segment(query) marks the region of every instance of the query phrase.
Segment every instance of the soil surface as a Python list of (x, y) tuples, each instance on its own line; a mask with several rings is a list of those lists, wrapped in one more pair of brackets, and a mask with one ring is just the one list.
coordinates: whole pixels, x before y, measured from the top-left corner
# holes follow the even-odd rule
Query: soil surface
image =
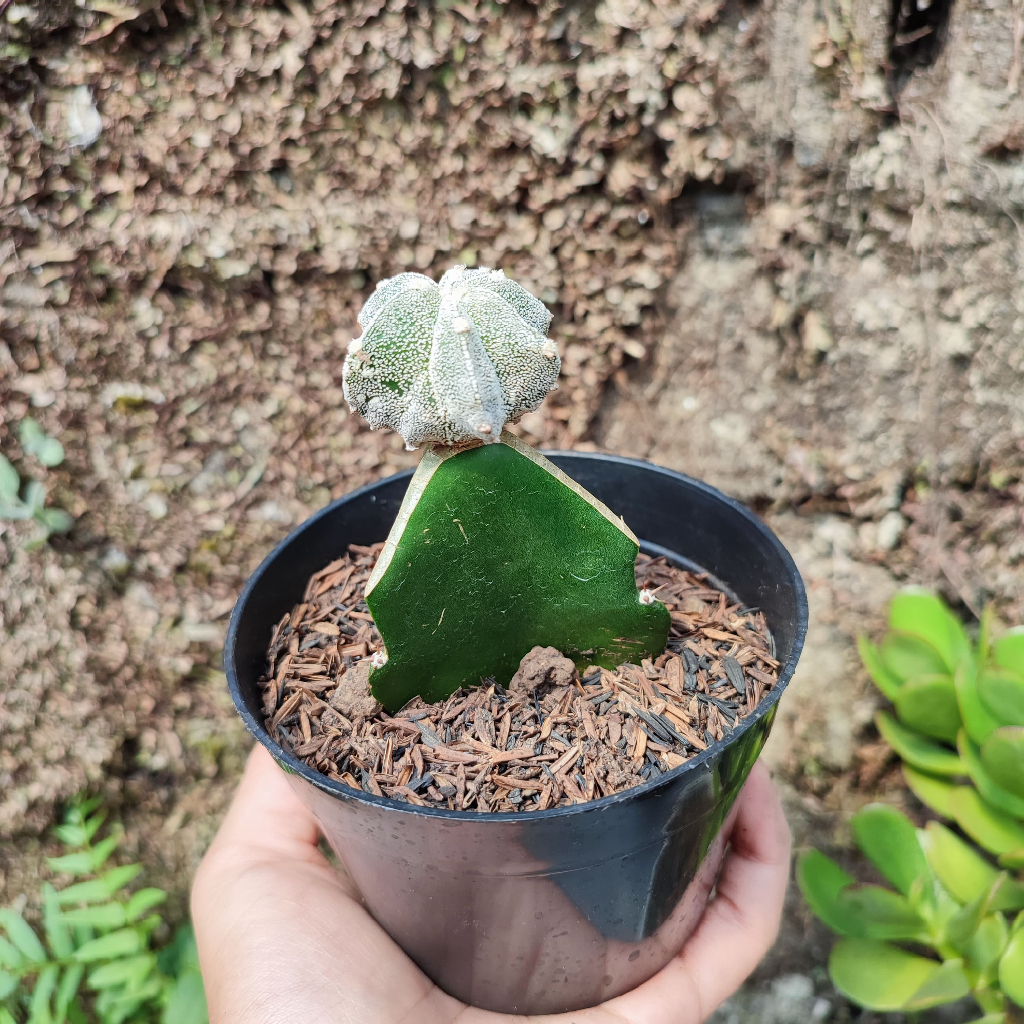
[(506, 689), (492, 679), (473, 689), (459, 689), (443, 702), (429, 704), (417, 697), (392, 717), (370, 693), (370, 673), (383, 648), (365, 601), (365, 587), (383, 545), (350, 547), (349, 553), (311, 576), (302, 599), (273, 629), (262, 686), (266, 726), (273, 738), (310, 767), (351, 788), (423, 806), (462, 810), (520, 812), (581, 803), (631, 788), (676, 768), (724, 737), (757, 706), (777, 680), (779, 665), (763, 614), (732, 603), (702, 575), (696, 575), (641, 554), (636, 567), (637, 586), (659, 596), (673, 620), (665, 653), (638, 666), (625, 664), (612, 671), (593, 666), (581, 679), (575, 663), (553, 647), (536, 647), (525, 655)]
[[(882, 628), (887, 598), (904, 580), (936, 587), (970, 623), (989, 600), (1005, 624), (1024, 621), (1024, 171), (1021, 10), (1016, 0), (935, 0), (919, 44), (897, 43), (893, 1), (602, 0), (597, 3), (207, 0), (0, 4), (0, 450), (78, 519), (74, 531), (41, 551), (25, 552), (26, 524), (0, 522), (0, 903), (36, 893), (61, 803), (86, 786), (102, 792), (127, 829), (126, 855), (142, 858), (184, 913), (191, 874), (226, 808), (249, 744), (226, 696), (219, 658), (227, 615), (244, 580), (274, 542), (332, 497), (411, 464), (397, 437), (371, 433), (344, 409), (340, 364), (358, 309), (378, 278), (411, 268), (438, 275), (455, 262), (503, 267), (551, 305), (564, 368), (561, 389), (520, 427), (530, 443), (639, 454), (711, 481), (759, 509), (793, 552), (808, 584), (811, 632), (768, 750), (798, 844), (849, 850), (845, 815), (869, 799), (908, 800), (869, 721), (878, 699), (858, 665), (852, 638)], [(789, 1006), (800, 1019), (851, 1019), (821, 974), (831, 939), (792, 895), (781, 938), (742, 1006)], [(48, 473), (21, 452), (16, 425), (28, 413), (65, 443), (68, 461)]]

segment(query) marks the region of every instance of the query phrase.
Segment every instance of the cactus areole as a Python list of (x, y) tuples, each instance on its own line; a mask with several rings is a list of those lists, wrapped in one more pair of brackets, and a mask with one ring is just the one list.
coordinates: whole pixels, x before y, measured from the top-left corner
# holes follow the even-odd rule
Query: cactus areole
[(535, 646), (555, 646), (580, 662), (612, 666), (662, 652), (671, 621), (666, 606), (636, 587), (633, 572), (639, 544), (622, 520), (504, 427), (537, 408), (556, 383), (560, 367), (556, 344), (545, 336), (552, 316), (540, 301), (500, 271), (457, 266), (436, 283), (424, 275), (407, 272), (380, 283), (358, 317), (363, 334), (351, 343), (344, 365), (344, 397), (375, 428), (397, 429), (409, 448), (428, 446), (367, 589), (367, 601), (385, 645), (374, 657), (370, 682), (374, 695), (393, 713), (417, 695), (435, 701), (488, 678), (507, 684), (523, 656)]

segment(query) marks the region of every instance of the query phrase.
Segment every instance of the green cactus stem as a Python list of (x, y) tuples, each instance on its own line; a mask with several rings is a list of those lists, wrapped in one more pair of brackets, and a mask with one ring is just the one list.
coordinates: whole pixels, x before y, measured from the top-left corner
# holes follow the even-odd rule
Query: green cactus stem
[(670, 613), (651, 594), (637, 590), (634, 572), (639, 543), (622, 521), (538, 453), (506, 431), (497, 443), (461, 449), (434, 447), (425, 452), (367, 588), (367, 601), (385, 645), (369, 678), (374, 695), (393, 713), (418, 694), (428, 701), (443, 699), (460, 686), (478, 685), (485, 676), (507, 685), (523, 656), (535, 646), (554, 646), (578, 662), (612, 666), (661, 653), (670, 627)]

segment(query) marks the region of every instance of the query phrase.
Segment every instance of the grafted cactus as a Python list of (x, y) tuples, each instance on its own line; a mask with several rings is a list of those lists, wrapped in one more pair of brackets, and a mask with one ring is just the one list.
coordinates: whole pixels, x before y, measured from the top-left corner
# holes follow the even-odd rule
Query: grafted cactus
[(555, 384), (561, 367), (556, 345), (545, 336), (552, 316), (541, 302), (499, 270), (458, 266), (444, 274), (439, 284), (419, 273), (403, 273), (380, 283), (357, 318), (364, 334), (351, 342), (344, 365), (344, 394), (352, 410), (361, 413), (373, 428), (391, 427), (401, 434), (410, 450), (427, 441), (450, 445), (472, 441), (497, 442), (506, 423), (515, 423), (525, 412), (535, 410)]
[(380, 284), (358, 317), (364, 333), (351, 344), (344, 368), (345, 397), (374, 427), (391, 426), (404, 436), (408, 447), (429, 443), (367, 588), (367, 601), (385, 645), (374, 657), (370, 681), (374, 695), (393, 713), (416, 695), (437, 701), (488, 676), (508, 684), (522, 657), (535, 646), (555, 646), (581, 664), (615, 665), (662, 652), (671, 620), (664, 605), (636, 587), (634, 573), (638, 542), (620, 518), (503, 427), (538, 406), (556, 382), (560, 364), (555, 343), (545, 336), (552, 316), (538, 300), (500, 271), (459, 267), (446, 272), (438, 285), (422, 274), (405, 273)]

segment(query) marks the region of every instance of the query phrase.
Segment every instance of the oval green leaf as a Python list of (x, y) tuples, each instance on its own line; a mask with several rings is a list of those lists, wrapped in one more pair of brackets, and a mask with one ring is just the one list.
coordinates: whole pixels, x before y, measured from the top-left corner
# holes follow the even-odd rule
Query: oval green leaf
[(114, 960), (91, 971), (86, 982), (93, 991), (129, 983), (134, 988), (142, 983), (157, 963), (154, 954), (146, 953), (137, 956)]
[(62, 917), (56, 891), (50, 883), (44, 883), (42, 887), (44, 929), (50, 950), (54, 957), (64, 959), (70, 957), (74, 949), (74, 944), (69, 930)]
[(57, 533), (61, 534), (69, 532), (75, 524), (75, 517), (63, 509), (55, 508), (45, 508), (38, 511), (35, 518), (51, 533)]
[(56, 964), (49, 963), (42, 967), (36, 980), (31, 999), (29, 1018), (30, 1023), (48, 1024), (51, 1020), (50, 1002), (57, 985), (61, 968)]
[(951, 777), (967, 774), (956, 753), (943, 746), (926, 739), (916, 732), (903, 726), (896, 718), (887, 712), (881, 711), (875, 715), (875, 722), (879, 732), (902, 760), (923, 771), (934, 775)]
[(92, 857), (89, 851), (81, 851), (53, 858), (47, 858), (48, 865), (53, 872), (64, 874), (80, 875), (90, 873), (93, 869)]
[(63, 917), (66, 923), (72, 926), (86, 926), (109, 930), (123, 927), (126, 922), (126, 913), (124, 905), (114, 902), (63, 911)]
[(987, 668), (979, 674), (977, 684), (978, 694), (982, 704), (992, 717), (1002, 726), (1024, 726), (1024, 678), (1011, 670)]
[(859, 847), (881, 873), (905, 896), (909, 896), (916, 880), (929, 878), (932, 874), (920, 845), (915, 827), (905, 816), (891, 806), (877, 803), (866, 806), (851, 817), (850, 824)]
[(1002, 914), (991, 914), (981, 921), (964, 950), (965, 959), (972, 969), (976, 970), (982, 977), (982, 983), (991, 984), (997, 980), (998, 962), (1004, 951), (1009, 938), (1009, 929)]
[(959, 706), (965, 729), (973, 741), (980, 745), (1002, 723), (992, 716), (981, 701), (977, 688), (977, 673), (972, 661), (964, 661), (958, 668), (954, 678)]
[(1018, 1005), (1024, 1008), (1024, 930), (1017, 929), (1014, 933), (1006, 947), (999, 964), (999, 983), (1004, 994)]
[(970, 982), (964, 970), (962, 960), (946, 960), (904, 1006), (909, 1011), (917, 1011), (959, 1000), (970, 992)]
[(946, 938), (958, 949), (964, 949), (984, 920), (994, 913), (1024, 907), (1024, 888), (1004, 871), (998, 874), (989, 888), (955, 914), (946, 924)]
[(854, 879), (830, 858), (814, 848), (801, 853), (797, 860), (796, 879), (802, 895), (817, 917), (831, 929), (841, 935), (858, 935), (858, 923), (848, 910), (838, 903), (839, 894), (854, 883)]
[(67, 1017), (69, 1007), (77, 992), (85, 970), (85, 964), (72, 964), (66, 967), (58, 985), (54, 1000), (56, 1013), (56, 1019), (55, 1024), (63, 1024)]
[(996, 808), (1016, 818), (1024, 818), (1024, 798), (1019, 797), (1008, 791), (995, 782), (984, 768), (978, 747), (968, 738), (962, 729), (958, 739), (958, 748), (969, 775), (984, 800)]
[(12, 943), (29, 960), (36, 963), (43, 963), (47, 959), (45, 949), (35, 932), (25, 921), (21, 915), (12, 909), (0, 909), (0, 926), (4, 927)]
[(942, 884), (957, 901), (963, 904), (971, 903), (990, 889), (999, 872), (970, 845), (941, 823), (931, 820), (919, 834), (920, 843), (931, 868)]
[(1024, 847), (1000, 855), (998, 859), (1001, 866), (1013, 869), (1024, 869)]
[(918, 800), (937, 814), (946, 818), (952, 817), (949, 807), (949, 801), (956, 787), (945, 779), (923, 773), (905, 763), (902, 768), (904, 779), (908, 787)]
[(997, 785), (1019, 797), (1024, 798), (1024, 728), (1017, 726), (1008, 726), (999, 729), (992, 733), (981, 747), (980, 754), (981, 762), (989, 776)]
[(1017, 626), (1002, 634), (994, 643), (992, 647), (992, 657), (997, 665), (1011, 670), (1024, 676), (1024, 626)]
[(973, 787), (954, 787), (948, 799), (948, 810), (961, 829), (988, 851), (998, 855), (1012, 852), (1024, 846), (1024, 824), (988, 805)]
[(918, 636), (933, 646), (943, 658), (947, 671), (951, 674), (963, 658), (970, 656), (971, 646), (960, 622), (949, 610), (940, 598), (923, 588), (909, 587), (897, 593), (890, 606), (890, 629)]
[(858, 651), (865, 668), (871, 678), (882, 692), (890, 701), (894, 701), (902, 683), (900, 679), (890, 673), (883, 663), (878, 648), (864, 635), (860, 635), (857, 642)]
[(15, 946), (2, 936), (0, 936), (0, 968), (10, 968), (17, 969), (23, 964), (23, 956)]
[(946, 663), (937, 650), (925, 640), (911, 634), (892, 631), (887, 634), (882, 643), (880, 653), (883, 664), (890, 674), (903, 681), (920, 676), (949, 674)]
[(833, 948), (829, 963), (830, 974), (837, 989), (853, 1001), (867, 1008), (880, 1011), (895, 1011), (903, 1009), (922, 1009), (960, 998), (969, 991), (969, 984), (958, 960), (943, 964), (910, 953), (888, 943), (861, 939), (843, 939)]
[(949, 675), (927, 675), (908, 679), (900, 689), (895, 701), (897, 714), (902, 723), (917, 732), (933, 738), (954, 743), (961, 726), (961, 717), (953, 680)]
[(871, 939), (928, 942), (928, 937), (925, 922), (905, 897), (882, 887), (870, 885), (849, 886), (838, 895), (837, 902), (840, 911), (856, 922), (852, 935)]
[(90, 962), (103, 959), (110, 959), (130, 956), (138, 953), (142, 945), (142, 936), (133, 928), (119, 930), (87, 942), (78, 949), (75, 954), (75, 959), (82, 962)]
[(18, 497), (21, 484), (18, 472), (4, 456), (0, 455), (0, 502), (13, 505), (18, 502)]
[(126, 919), (130, 922), (137, 921), (150, 910), (166, 901), (167, 895), (165, 891), (155, 888), (144, 888), (133, 894), (126, 907)]

